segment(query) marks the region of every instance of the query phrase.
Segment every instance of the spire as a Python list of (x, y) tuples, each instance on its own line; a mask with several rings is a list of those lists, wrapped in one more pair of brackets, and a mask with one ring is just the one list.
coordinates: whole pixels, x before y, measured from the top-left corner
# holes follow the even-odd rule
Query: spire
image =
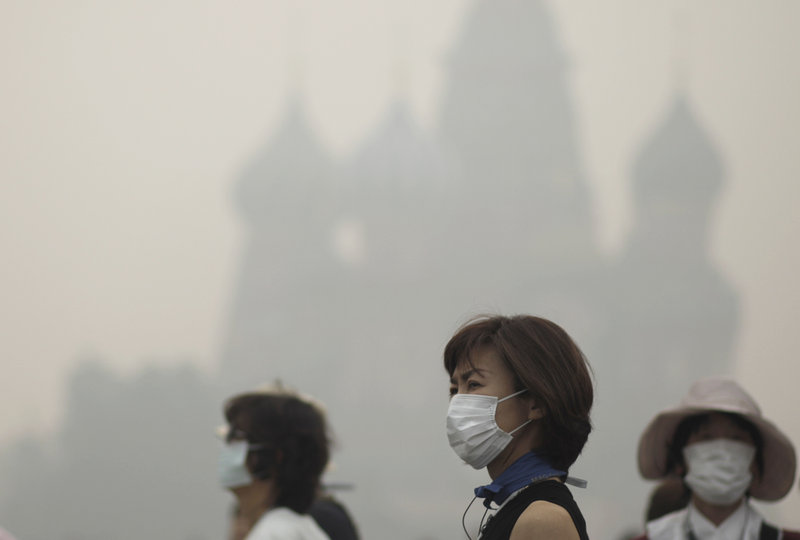
[[(544, 276), (564, 276), (567, 266), (574, 268), (591, 264), (596, 259), (591, 201), (578, 148), (574, 115), (566, 72), (566, 62), (555, 22), (546, 4), (540, 0), (480, 0), (472, 6), (448, 61), (440, 124), (441, 140), (458, 173), (456, 189), (447, 201), (455, 222), (462, 222), (455, 231), (462, 245), (452, 250), (466, 254), (476, 244), (505, 260), (507, 271), (516, 273), (501, 278), (507, 282), (522, 283)], [(475, 214), (480, 214), (484, 219), (475, 221)], [(519, 236), (512, 241), (510, 231)]]
[(679, 94), (673, 101), (667, 114), (645, 143), (635, 162), (634, 171), (634, 195), (638, 205), (648, 208), (670, 201), (698, 212), (707, 212), (709, 203), (718, 191), (722, 183), (723, 169), (721, 158), (711, 138), (699, 122), (685, 96)]
[(305, 53), (303, 45), (304, 41), (304, 31), (303, 18), (300, 12), (300, 2), (288, 2), (286, 17), (286, 39), (289, 51), (287, 58), (287, 70), (290, 95), (304, 97), (305, 79)]
[[(584, 196), (583, 174), (576, 146), (575, 128), (567, 81), (564, 72), (566, 62), (551, 15), (542, 2), (534, 0), (482, 0), (473, 7), (448, 62), (440, 128), (445, 141), (453, 150), (471, 189), (514, 192), (534, 204), (546, 197), (549, 207), (554, 199), (563, 199), (565, 207), (576, 208), (575, 198)], [(577, 203), (585, 212), (587, 200)], [(526, 212), (539, 210), (528, 206)]]
[(646, 140), (634, 162), (633, 175), (633, 194), (636, 217), (628, 252), (630, 256), (644, 257), (657, 265), (668, 259), (683, 265), (704, 264), (708, 256), (709, 225), (713, 203), (722, 185), (724, 172), (721, 158), (712, 140), (700, 123), (685, 97), (679, 94), (674, 100), (664, 118)]
[(690, 61), (692, 49), (692, 37), (690, 19), (688, 12), (685, 8), (677, 7), (673, 17), (673, 51), (672, 64), (674, 93), (678, 95), (686, 93), (688, 90), (690, 75)]
[(450, 55), (449, 62), (451, 69), (457, 69), (471, 65), (498, 71), (538, 70), (564, 67), (564, 55), (559, 45), (551, 15), (549, 11), (541, 0), (480, 0), (471, 10), (464, 25), (457, 49)]
[(409, 97), (410, 69), (408, 60), (409, 40), (409, 28), (403, 16), (396, 10), (390, 16), (390, 36), (391, 66), (392, 70), (391, 75), (391, 93), (395, 101), (408, 101)]
[(417, 123), (405, 101), (397, 99), (391, 105), (377, 127), (370, 135), (357, 153), (353, 162), (353, 174), (361, 184), (367, 183), (388, 184), (397, 189), (419, 186), (427, 188), (442, 182), (445, 172), (444, 159), (434, 144)]
[(437, 232), (440, 228), (443, 188), (447, 175), (445, 161), (437, 146), (418, 125), (405, 102), (397, 99), (355, 156), (349, 169), (353, 180), (352, 203), (363, 223), (365, 234), (365, 250), (368, 255), (369, 269), (392, 279), (404, 280), (418, 277), (431, 269), (437, 256)]
[(292, 211), (300, 211), (326, 181), (331, 169), (331, 160), (310, 126), (304, 107), (297, 95), (293, 95), (289, 98), (283, 118), (279, 126), (263, 149), (244, 170), (238, 185), (237, 200), (244, 215), (248, 220), (258, 220), (263, 218), (276, 208), (286, 208), (296, 204)]

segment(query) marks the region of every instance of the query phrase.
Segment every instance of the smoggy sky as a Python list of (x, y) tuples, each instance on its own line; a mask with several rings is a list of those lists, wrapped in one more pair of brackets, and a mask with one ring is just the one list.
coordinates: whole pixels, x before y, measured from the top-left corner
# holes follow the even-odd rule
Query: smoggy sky
[[(215, 363), (238, 261), (242, 230), (231, 200), (232, 184), (247, 159), (265, 143), (291, 93), (299, 92), (318, 136), (339, 156), (347, 156), (378, 121), (392, 99), (407, 99), (422, 126), (435, 127), (445, 59), (469, 2), (462, 0), (241, 1), (235, 2), (182, 0), (121, 2), (32, 0), (2, 2), (0, 61), (3, 82), (0, 94), (0, 220), (0, 337), (0, 441), (30, 430), (45, 432), (57, 423), (65, 375), (80, 358), (97, 355), (125, 372), (145, 363), (190, 360), (211, 368)], [(569, 60), (581, 146), (598, 213), (598, 237), (609, 254), (620, 247), (634, 223), (630, 202), (631, 163), (640, 143), (662, 117), (677, 91), (685, 93), (726, 161), (727, 179), (713, 217), (711, 241), (714, 260), (740, 293), (742, 312), (735, 375), (756, 395), (766, 413), (800, 443), (797, 388), (800, 364), (795, 356), (800, 347), (800, 251), (796, 237), (800, 227), (800, 48), (795, 40), (800, 23), (800, 3), (792, 1), (560, 0), (550, 2)], [(797, 491), (786, 504), (798, 505)]]

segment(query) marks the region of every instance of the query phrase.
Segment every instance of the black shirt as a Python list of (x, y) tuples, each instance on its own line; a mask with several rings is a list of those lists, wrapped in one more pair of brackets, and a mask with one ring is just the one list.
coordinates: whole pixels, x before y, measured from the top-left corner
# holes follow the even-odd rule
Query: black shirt
[(532, 502), (540, 500), (547, 501), (562, 507), (568, 512), (579, 534), (580, 540), (588, 540), (585, 521), (568, 488), (561, 482), (554, 480), (549, 480), (532, 484), (525, 488), (506, 504), (493, 516), (489, 520), (483, 529), (481, 540), (508, 540), (518, 518)]
[(308, 512), (311, 516), (329, 537), (332, 540), (358, 540), (358, 535), (355, 524), (347, 511), (343, 505), (332, 497), (326, 495), (318, 498), (313, 502), (311, 507)]

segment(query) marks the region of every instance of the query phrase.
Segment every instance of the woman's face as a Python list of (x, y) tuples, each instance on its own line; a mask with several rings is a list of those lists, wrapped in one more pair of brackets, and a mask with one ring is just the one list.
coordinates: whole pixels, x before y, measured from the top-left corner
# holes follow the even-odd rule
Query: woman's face
[(692, 499), (704, 514), (711, 506), (730, 510), (739, 505), (756, 474), (755, 443), (753, 437), (747, 429), (739, 425), (729, 416), (718, 413), (711, 413), (708, 417), (688, 438), (683, 453), (686, 469), (684, 480), (692, 492)]
[[(688, 437), (686, 445), (718, 439), (727, 439), (747, 444), (755, 447), (755, 442), (750, 432), (735, 423), (730, 416), (719, 413), (710, 413), (708, 420), (704, 423), (693, 433)], [(750, 465), (750, 472), (755, 477), (758, 471), (755, 457)]]
[[(471, 363), (462, 359), (457, 366), (450, 380), (450, 395), (463, 394), (472, 394), (493, 396), (502, 399), (516, 392), (514, 375), (505, 365), (493, 347), (486, 346), (476, 350), (473, 354)], [(531, 408), (532, 399), (526, 392), (515, 397), (498, 404), (495, 416), (496, 424), (507, 433), (514, 430), (528, 420)]]

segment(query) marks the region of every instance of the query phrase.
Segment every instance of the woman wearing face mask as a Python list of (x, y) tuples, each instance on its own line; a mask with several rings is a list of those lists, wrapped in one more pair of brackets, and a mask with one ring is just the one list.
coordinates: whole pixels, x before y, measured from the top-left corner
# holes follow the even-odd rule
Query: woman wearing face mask
[(645, 479), (658, 479), (673, 476), (682, 478), (689, 497), (689, 506), (647, 523), (646, 534), (636, 540), (711, 540), (724, 539), (749, 540), (768, 539), (799, 540), (800, 534), (781, 530), (765, 522), (749, 502), (748, 497), (769, 501), (779, 500), (787, 493), (793, 484), (796, 464), (795, 452), (791, 442), (780, 430), (762, 416), (758, 404), (739, 386), (729, 379), (713, 378), (695, 382), (678, 408), (663, 411), (652, 420), (641, 437), (638, 452), (639, 469)]
[(328, 536), (307, 513), (319, 489), (321, 475), (329, 459), (329, 443), (324, 415), (317, 406), (291, 393), (281, 391), (243, 394), (231, 398), (223, 408), (227, 423), (224, 445), (219, 458), (219, 475), (222, 486), (230, 490), (237, 499), (237, 511), (232, 534), (243, 534), (247, 531), (244, 540), (328, 540)]
[(581, 484), (567, 477), (567, 472), (580, 453), (591, 430), (589, 414), (593, 398), (593, 388), (587, 361), (577, 346), (562, 328), (548, 320), (531, 316), (482, 317), (465, 325), (449, 340), (444, 352), (444, 366), (450, 377), (450, 401), (446, 423), (449, 442), (456, 454), (475, 469), (486, 468), (491, 482), (475, 489), (475, 498), (481, 498), (486, 509), (480, 530), (472, 534), (464, 527), (468, 537), (486, 540), (507, 539), (588, 540), (585, 522), (565, 482)]

